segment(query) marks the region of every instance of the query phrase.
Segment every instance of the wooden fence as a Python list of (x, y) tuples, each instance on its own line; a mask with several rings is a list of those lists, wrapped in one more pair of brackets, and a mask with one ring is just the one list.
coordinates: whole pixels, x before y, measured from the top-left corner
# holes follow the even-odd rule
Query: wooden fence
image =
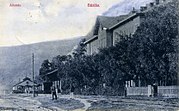
[(172, 97), (179, 97), (179, 86), (159, 86), (158, 89), (158, 94), (159, 96)]
[(127, 96), (137, 95), (138, 97), (138, 95), (141, 96), (147, 96), (148, 94), (148, 87), (127, 87)]
[[(127, 87), (127, 96), (148, 96), (152, 95), (151, 96), (153, 95), (153, 91), (152, 87), (148, 87), (150, 86), (146, 87)], [(158, 92), (157, 90), (158, 94), (157, 95), (161, 97), (161, 96), (164, 97), (177, 97), (178, 99), (179, 95), (179, 86), (158, 86)]]

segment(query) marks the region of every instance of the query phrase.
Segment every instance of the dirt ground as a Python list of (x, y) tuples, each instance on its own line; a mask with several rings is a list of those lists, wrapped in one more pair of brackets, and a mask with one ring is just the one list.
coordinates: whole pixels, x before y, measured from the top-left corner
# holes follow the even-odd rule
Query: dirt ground
[(125, 97), (113, 96), (109, 97), (103, 96), (86, 96), (76, 95), (73, 99), (72, 97), (71, 99), (69, 95), (59, 95), (58, 99), (57, 100), (53, 100), (51, 99), (51, 95), (40, 95), (34, 98), (32, 95), (24, 95), (26, 94), (20, 95), (15, 94), (11, 95), (1, 95), (0, 98), (0, 111), (175, 111), (179, 110), (179, 99), (175, 98), (158, 98), (138, 97)]
[(114, 97), (110, 97), (108, 98), (103, 100), (91, 101), (89, 99), (89, 102), (91, 102), (91, 107), (88, 108), (88, 111), (178, 111), (179, 109), (179, 99), (174, 99), (152, 98), (137, 98), (139, 97), (131, 98), (123, 98), (119, 97), (113, 98)]

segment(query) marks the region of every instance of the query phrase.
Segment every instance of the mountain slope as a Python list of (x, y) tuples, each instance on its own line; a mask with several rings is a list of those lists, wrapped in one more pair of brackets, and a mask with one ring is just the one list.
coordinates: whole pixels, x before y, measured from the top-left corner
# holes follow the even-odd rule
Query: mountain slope
[(32, 77), (31, 73), (32, 71), (32, 53), (34, 53), (35, 57), (35, 75), (38, 75), (38, 73), (40, 66), (43, 61), (43, 60), (47, 59), (51, 60), (54, 57), (58, 55), (65, 55), (71, 51), (75, 45), (77, 45), (81, 38), (77, 38), (75, 39), (69, 40), (55, 41), (39, 43), (28, 45), (17, 46), (11, 47), (1, 47), (0, 50), (0, 77), (0, 90), (6, 88), (10, 88), (21, 79), (22, 80), (25, 76)]

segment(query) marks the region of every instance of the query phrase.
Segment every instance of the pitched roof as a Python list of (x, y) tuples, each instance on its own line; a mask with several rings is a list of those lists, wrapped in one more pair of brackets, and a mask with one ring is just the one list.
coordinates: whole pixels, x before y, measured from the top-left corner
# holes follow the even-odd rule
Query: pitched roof
[(126, 18), (130, 16), (130, 14), (127, 15), (122, 15), (113, 17), (103, 16), (98, 16), (96, 19), (95, 25), (94, 25), (92, 29), (86, 36), (86, 40), (89, 41), (94, 40), (96, 40), (91, 38), (96, 38), (96, 37), (98, 34), (99, 27), (100, 25), (104, 28), (110, 29), (109, 28), (115, 25)]
[(127, 17), (129, 16), (127, 15), (123, 15), (119, 16), (113, 17), (102, 16), (98, 16), (97, 18), (99, 22), (102, 26), (102, 27), (109, 28), (114, 25), (121, 21)]
[(109, 27), (109, 30), (113, 29), (117, 27), (118, 27), (124, 23), (125, 23), (136, 17), (143, 15), (143, 13), (134, 13), (130, 15), (129, 13), (129, 16), (128, 16), (122, 20), (118, 22), (119, 23), (112, 25), (114, 26)]
[(87, 44), (92, 41), (98, 39), (98, 37), (99, 36), (95, 35), (94, 36), (85, 41), (84, 44)]
[(136, 17), (139, 16), (143, 15), (143, 13), (133, 12), (130, 13), (126, 15), (123, 15), (111, 17), (105, 16), (98, 16), (96, 19), (95, 25), (94, 25), (92, 29), (86, 36), (86, 38), (87, 42), (84, 43), (88, 43), (94, 40), (97, 40), (92, 38), (95, 38), (96, 38), (96, 37), (98, 34), (99, 26), (101, 25), (102, 27), (107, 29), (108, 30), (112, 30), (116, 28), (117, 27), (118, 27), (123, 24)]
[(53, 74), (59, 70), (57, 69), (54, 70), (44, 75), (49, 75)]
[[(22, 85), (26, 85), (25, 81), (26, 83), (26, 81), (31, 82), (27, 85), (32, 85), (33, 82), (30, 78), (26, 77), (24, 79), (13, 86), (13, 87), (21, 84)], [(36, 84), (35, 81), (34, 84)]]
[(32, 82), (32, 80), (28, 77), (26, 77), (22, 80), (24, 81), (28, 80)]

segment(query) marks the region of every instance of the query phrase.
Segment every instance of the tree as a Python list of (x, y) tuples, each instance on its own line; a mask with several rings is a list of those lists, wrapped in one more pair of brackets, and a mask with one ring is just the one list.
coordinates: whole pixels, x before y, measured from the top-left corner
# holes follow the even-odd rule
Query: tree
[[(169, 4), (163, 6), (157, 7), (153, 10), (149, 11), (145, 13), (145, 17), (146, 17), (136, 32), (133, 36), (135, 45), (136, 44), (138, 44), (137, 49), (140, 51), (136, 51), (140, 54), (140, 58), (139, 63), (141, 63), (140, 67), (138, 67), (139, 76), (144, 77), (148, 84), (156, 83), (160, 83), (162, 79), (162, 81), (166, 82), (163, 84), (167, 85), (168, 84), (169, 86), (169, 80), (167, 79), (171, 78), (176, 77), (177, 73), (176, 69), (172, 68), (171, 70), (171, 67), (179, 67), (176, 64), (174, 60), (177, 60), (177, 52), (176, 50), (178, 46), (176, 45), (179, 45), (175, 42), (178, 41), (177, 34), (178, 36), (178, 24), (177, 26), (178, 18), (177, 11), (174, 3), (167, 3)], [(175, 64), (175, 66), (172, 66), (172, 64)]]
[(77, 47), (72, 54), (73, 54), (74, 58), (79, 58), (84, 56), (86, 51), (86, 48), (84, 43), (85, 41), (85, 39), (82, 39), (77, 46)]
[(46, 76), (47, 73), (53, 70), (52, 68), (52, 64), (50, 63), (48, 59), (46, 60), (44, 60), (40, 68), (39, 72), (39, 76), (45, 81), (47, 81), (48, 78)]

